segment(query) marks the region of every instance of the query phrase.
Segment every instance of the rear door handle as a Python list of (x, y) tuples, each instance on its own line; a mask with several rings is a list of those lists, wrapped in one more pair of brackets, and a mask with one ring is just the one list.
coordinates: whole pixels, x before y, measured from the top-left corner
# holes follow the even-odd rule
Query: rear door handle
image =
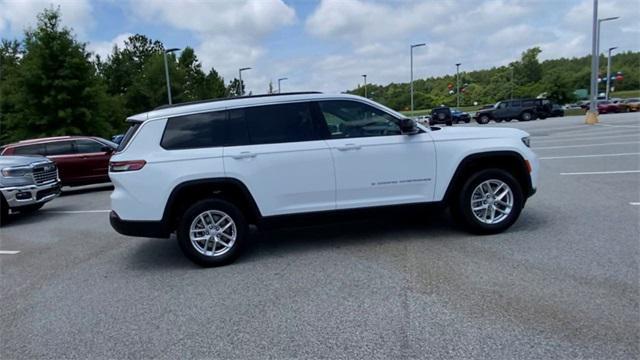
[(232, 158), (237, 159), (255, 158), (257, 155), (257, 154), (247, 151), (234, 155), (232, 155)]
[(355, 144), (349, 143), (351, 144), (346, 144), (342, 146), (337, 146), (336, 148), (341, 151), (356, 150), (362, 149), (361, 148), (361, 146)]

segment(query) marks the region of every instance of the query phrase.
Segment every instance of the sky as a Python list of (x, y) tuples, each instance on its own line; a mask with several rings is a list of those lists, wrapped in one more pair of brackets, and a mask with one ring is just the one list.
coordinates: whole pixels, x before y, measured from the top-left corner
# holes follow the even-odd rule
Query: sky
[[(139, 33), (163, 42), (167, 47), (194, 48), (205, 69), (215, 68), (228, 82), (237, 76), (238, 67), (252, 67), (242, 75), (248, 90), (255, 94), (267, 92), (270, 80), (277, 86), (277, 78), (288, 77), (282, 84), (282, 91), (307, 91), (340, 92), (360, 86), (366, 73), (368, 82), (384, 85), (393, 82), (408, 82), (410, 77), (410, 44), (424, 43), (428, 46), (414, 49), (414, 79), (455, 73), (455, 63), (462, 63), (461, 71), (483, 69), (505, 65), (518, 59), (525, 49), (535, 46), (542, 48), (541, 59), (581, 56), (591, 53), (592, 0), (337, 0), (18, 0), (0, 0), (0, 38), (21, 38), (24, 30), (35, 25), (37, 14), (47, 7), (59, 6), (65, 26), (71, 27), (79, 40), (87, 43), (87, 49), (105, 58), (116, 44), (122, 44), (129, 35)], [(601, 52), (616, 45), (619, 51), (640, 51), (640, 0), (599, 0), (599, 17), (620, 16), (618, 20), (602, 23)]]

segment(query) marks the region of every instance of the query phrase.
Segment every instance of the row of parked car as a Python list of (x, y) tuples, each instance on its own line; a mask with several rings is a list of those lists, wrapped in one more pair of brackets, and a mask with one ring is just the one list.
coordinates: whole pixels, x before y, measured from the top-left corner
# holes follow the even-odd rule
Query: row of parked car
[(0, 216), (0, 223), (5, 221), (10, 211), (14, 211), (23, 213), (37, 210), (47, 202), (59, 195), (61, 186), (75, 186), (109, 182), (108, 172), (109, 162), (112, 154), (117, 149), (118, 144), (108, 140), (97, 137), (79, 136), (61, 136), (29, 140), (25, 140), (0, 147)]
[[(640, 98), (632, 98), (626, 99), (612, 98), (608, 100), (602, 99), (597, 101), (597, 107), (598, 113), (603, 114), (611, 113), (634, 112), (640, 110)], [(590, 106), (590, 102), (586, 101), (579, 104), (579, 107), (584, 110), (588, 110)]]

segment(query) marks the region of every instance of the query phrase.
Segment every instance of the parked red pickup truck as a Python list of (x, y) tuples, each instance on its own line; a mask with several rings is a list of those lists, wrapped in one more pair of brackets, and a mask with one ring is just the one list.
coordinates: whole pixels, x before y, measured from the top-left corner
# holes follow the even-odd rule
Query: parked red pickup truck
[(108, 167), (111, 155), (118, 145), (102, 138), (83, 136), (63, 136), (26, 140), (0, 147), (0, 155), (40, 155), (45, 156), (55, 162), (58, 170), (62, 186), (74, 186), (98, 183), (109, 182)]

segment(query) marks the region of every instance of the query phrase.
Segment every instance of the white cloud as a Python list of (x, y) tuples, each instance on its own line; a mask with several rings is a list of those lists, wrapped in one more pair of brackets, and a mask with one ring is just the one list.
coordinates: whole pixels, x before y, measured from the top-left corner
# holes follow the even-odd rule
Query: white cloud
[(62, 20), (64, 25), (72, 28), (81, 37), (85, 36), (91, 28), (95, 25), (92, 13), (93, 10), (89, 0), (0, 0), (0, 32), (5, 36), (18, 36), (26, 29), (34, 26), (37, 22), (37, 15), (47, 8), (57, 8), (59, 5), (62, 15)]
[[(247, 0), (206, 2), (194, 0), (186, 0), (178, 2), (163, 0), (149, 0), (145, 1), (131, 1), (130, 5), (136, 17), (143, 21), (157, 23), (162, 22), (175, 29), (185, 30), (193, 33), (199, 43), (194, 47), (205, 68), (214, 67), (227, 81), (237, 76), (237, 67), (255, 66), (267, 50), (260, 43), (268, 35), (284, 26), (293, 24), (296, 20), (295, 10), (280, 0)], [(252, 88), (254, 79), (260, 78), (260, 68), (256, 68), (246, 82), (248, 88)], [(261, 79), (266, 79), (263, 74)]]
[(113, 48), (116, 44), (120, 49), (124, 48), (124, 43), (129, 37), (133, 35), (132, 33), (123, 33), (118, 35), (112, 39), (108, 41), (99, 41), (89, 42), (87, 45), (87, 50), (91, 52), (95, 55), (99, 55), (102, 60), (106, 60), (108, 56), (112, 53)]

